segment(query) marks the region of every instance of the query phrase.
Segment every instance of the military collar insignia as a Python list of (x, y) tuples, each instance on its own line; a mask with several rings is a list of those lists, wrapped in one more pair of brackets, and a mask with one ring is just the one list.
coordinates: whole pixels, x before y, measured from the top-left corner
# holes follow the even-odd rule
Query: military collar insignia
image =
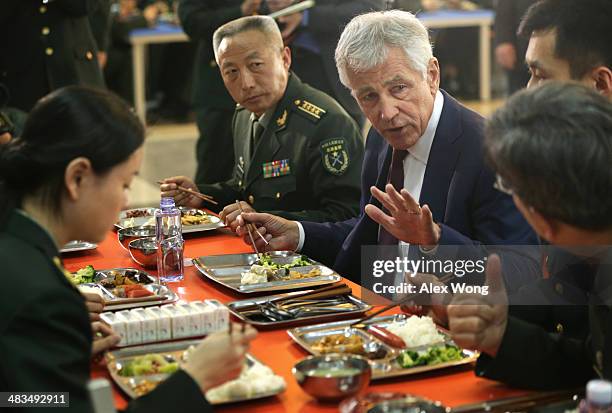
[(287, 110), (284, 110), (282, 114), (276, 121), (277, 126), (280, 128), (282, 128), (286, 125), (287, 121), (288, 114)]
[(323, 109), (305, 100), (301, 99), (298, 99), (294, 101), (295, 108), (298, 110), (298, 113), (304, 113), (308, 115), (307, 118), (314, 122), (318, 122), (325, 114), (327, 112)]
[(343, 175), (346, 171), (350, 163), (350, 159), (348, 153), (345, 140), (342, 138), (335, 138), (333, 139), (327, 140), (321, 143), (320, 148), (322, 156), (323, 165), (326, 171), (334, 175)]

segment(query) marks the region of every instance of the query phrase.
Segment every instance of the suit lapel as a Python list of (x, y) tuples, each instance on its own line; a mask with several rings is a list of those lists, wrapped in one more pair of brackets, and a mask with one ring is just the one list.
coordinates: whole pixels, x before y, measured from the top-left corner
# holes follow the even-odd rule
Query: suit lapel
[(440, 119), (432, 145), (425, 173), (419, 201), (420, 205), (428, 204), (436, 221), (442, 221), (445, 215), (448, 194), (456, 163), (461, 151), (458, 141), (462, 133), (461, 127), (459, 103), (443, 91), (444, 99), (444, 104)]

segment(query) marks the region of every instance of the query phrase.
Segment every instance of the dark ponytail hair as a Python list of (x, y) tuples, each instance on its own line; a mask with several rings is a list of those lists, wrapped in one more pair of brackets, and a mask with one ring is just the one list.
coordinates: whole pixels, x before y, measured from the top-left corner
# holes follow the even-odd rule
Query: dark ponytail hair
[(23, 198), (28, 195), (37, 194), (45, 206), (55, 213), (59, 212), (61, 199), (64, 189), (64, 175), (66, 166), (75, 158), (82, 157), (89, 159), (95, 172), (99, 174), (103, 174), (129, 158), (132, 153), (141, 146), (144, 140), (144, 128), (127, 103), (116, 95), (108, 91), (79, 86), (70, 86), (58, 90), (39, 100), (28, 116), (22, 136), (0, 146), (0, 225), (5, 222), (10, 212), (21, 205)]

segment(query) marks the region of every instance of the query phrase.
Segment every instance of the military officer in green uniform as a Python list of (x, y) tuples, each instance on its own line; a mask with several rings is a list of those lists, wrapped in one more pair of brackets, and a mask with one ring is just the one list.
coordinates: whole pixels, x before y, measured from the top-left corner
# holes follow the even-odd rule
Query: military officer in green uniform
[(298, 77), (290, 72), (291, 57), (289, 49), (283, 46), (279, 29), (272, 19), (264, 16), (252, 16), (238, 19), (223, 26), (216, 31), (213, 40), (217, 59), (225, 85), (238, 105), (233, 120), (234, 151), (236, 162), (232, 178), (226, 182), (196, 185), (186, 177), (167, 178), (161, 186), (162, 196), (174, 196), (177, 204), (215, 209), (215, 205), (206, 204), (192, 195), (177, 190), (177, 186), (187, 187), (212, 196), (219, 203), (217, 211), (224, 207), (220, 214), (231, 226), (241, 210), (235, 201), (240, 199), (243, 211), (268, 211), (287, 218), (322, 222), (344, 220), (356, 215), (359, 209), (360, 185), (360, 173), (363, 155), (363, 143), (357, 125), (341, 106), (329, 96), (301, 82)]

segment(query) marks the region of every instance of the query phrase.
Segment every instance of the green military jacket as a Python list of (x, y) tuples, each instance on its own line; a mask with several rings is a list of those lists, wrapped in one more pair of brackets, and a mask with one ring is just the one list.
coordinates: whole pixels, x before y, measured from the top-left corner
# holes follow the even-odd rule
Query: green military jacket
[[(66, 409), (62, 408), (46, 410), (86, 413), (94, 412), (86, 386), (90, 376), (92, 334), (89, 318), (83, 297), (64, 275), (57, 248), (47, 232), (29, 217), (16, 211), (11, 213), (6, 223), (0, 223), (0, 262), (2, 262), (0, 298), (0, 350), (3, 354), (0, 366), (0, 391), (13, 392), (68, 392), (70, 407)], [(126, 412), (170, 412), (174, 411), (208, 413), (213, 410), (194, 380), (184, 370), (180, 370), (151, 393), (130, 403)], [(34, 412), (40, 410), (34, 407), (17, 409), (21, 412)]]
[(338, 221), (356, 216), (359, 212), (360, 184), (360, 174), (364, 149), (360, 132), (356, 124), (341, 106), (329, 96), (303, 83), (295, 74), (290, 74), (288, 84), (284, 95), (267, 121), (267, 125), (255, 147), (251, 149), (251, 113), (238, 105), (233, 122), (234, 150), (236, 162), (232, 178), (226, 182), (210, 185), (198, 185), (201, 192), (211, 195), (219, 202), (221, 208), (239, 199), (249, 202), (257, 211), (268, 212), (290, 219), (319, 222)]

